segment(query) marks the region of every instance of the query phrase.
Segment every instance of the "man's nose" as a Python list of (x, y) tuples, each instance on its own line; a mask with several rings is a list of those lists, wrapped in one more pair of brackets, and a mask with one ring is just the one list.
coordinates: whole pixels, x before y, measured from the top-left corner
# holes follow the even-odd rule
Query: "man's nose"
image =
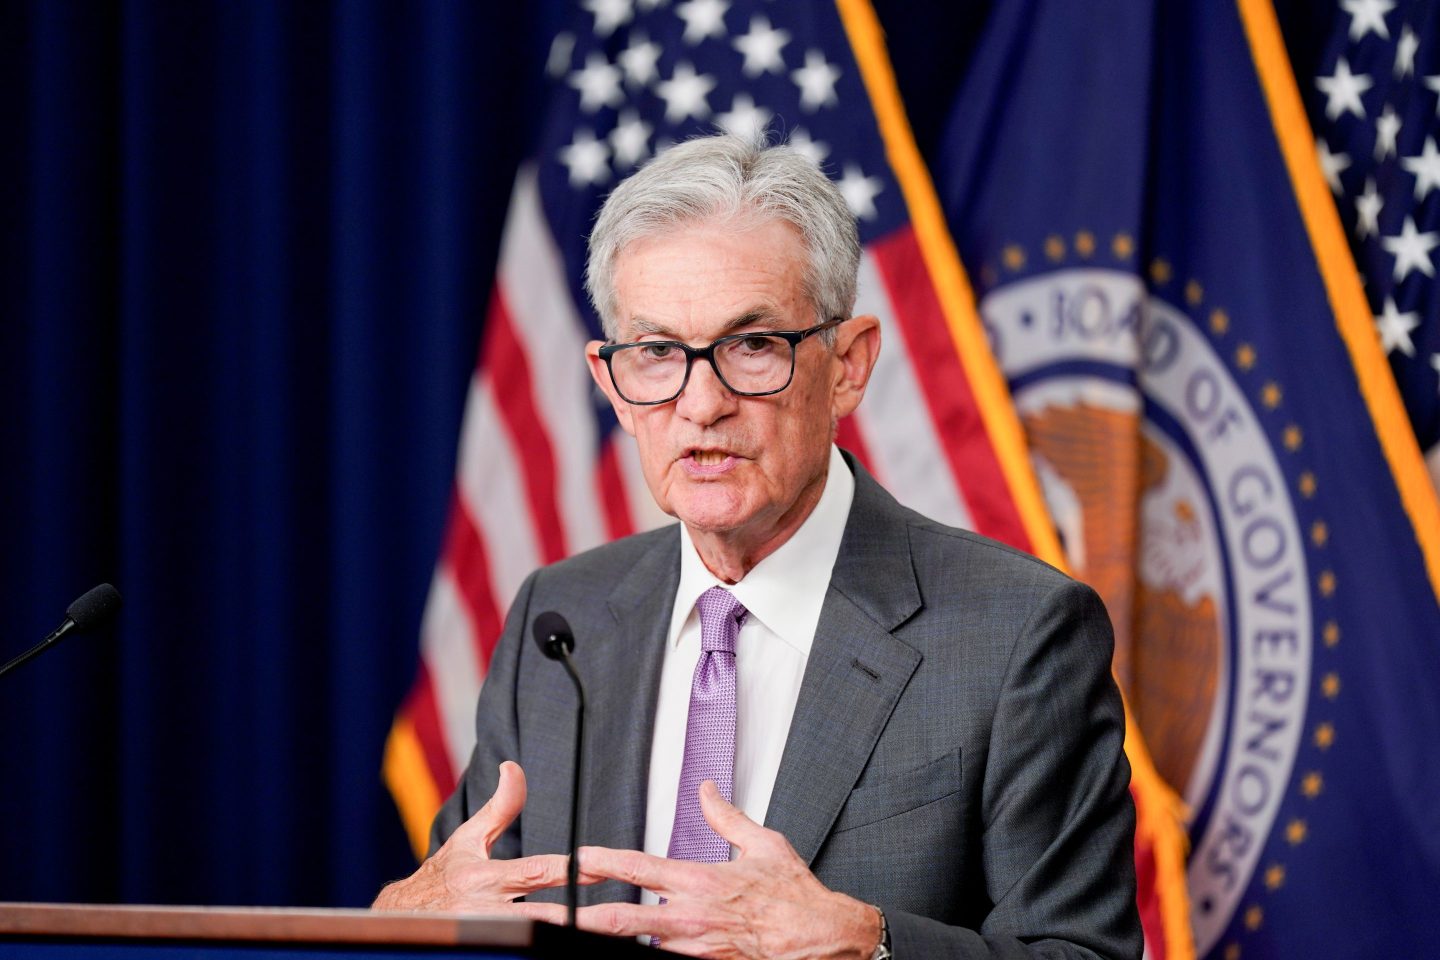
[(720, 380), (712, 364), (702, 359), (697, 359), (693, 364), (688, 382), (677, 401), (676, 411), (684, 418), (703, 425), (713, 423), (733, 410), (738, 397)]

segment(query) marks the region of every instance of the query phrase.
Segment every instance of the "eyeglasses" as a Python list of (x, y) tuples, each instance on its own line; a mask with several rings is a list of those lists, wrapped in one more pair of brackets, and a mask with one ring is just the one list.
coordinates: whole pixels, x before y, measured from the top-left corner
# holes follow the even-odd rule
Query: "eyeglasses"
[(657, 405), (675, 400), (686, 387), (694, 360), (707, 360), (723, 385), (737, 396), (756, 397), (776, 394), (787, 388), (793, 379), (796, 347), (803, 340), (836, 326), (848, 318), (840, 317), (801, 331), (754, 331), (724, 336), (702, 348), (694, 348), (680, 341), (654, 340), (605, 345), (599, 348), (598, 355), (606, 363), (613, 384), (622, 399), (633, 405)]

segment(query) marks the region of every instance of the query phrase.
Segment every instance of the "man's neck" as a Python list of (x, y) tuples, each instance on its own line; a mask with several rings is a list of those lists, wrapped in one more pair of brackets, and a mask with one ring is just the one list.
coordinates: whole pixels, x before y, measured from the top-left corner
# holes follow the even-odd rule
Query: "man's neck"
[(738, 583), (753, 568), (781, 547), (799, 530), (819, 502), (824, 489), (828, 473), (823, 470), (781, 517), (758, 534), (753, 531), (709, 532), (686, 527), (697, 554), (708, 570), (720, 581), (727, 584)]

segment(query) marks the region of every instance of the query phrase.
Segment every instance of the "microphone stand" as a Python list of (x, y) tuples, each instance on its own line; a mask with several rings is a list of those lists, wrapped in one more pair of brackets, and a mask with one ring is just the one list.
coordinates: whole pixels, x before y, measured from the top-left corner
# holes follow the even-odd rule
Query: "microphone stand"
[(569, 927), (575, 927), (578, 895), (578, 851), (576, 847), (581, 795), (585, 699), (582, 684), (573, 664), (568, 647), (562, 644), (557, 644), (560, 660), (575, 687), (579, 705), (576, 715), (576, 737), (568, 847), (571, 853), (568, 865), (566, 892)]
[(9, 672), (37, 656), (59, 640), (73, 624), (67, 621), (66, 625), (52, 633), (35, 646), (9, 661), (0, 667), (0, 677)]

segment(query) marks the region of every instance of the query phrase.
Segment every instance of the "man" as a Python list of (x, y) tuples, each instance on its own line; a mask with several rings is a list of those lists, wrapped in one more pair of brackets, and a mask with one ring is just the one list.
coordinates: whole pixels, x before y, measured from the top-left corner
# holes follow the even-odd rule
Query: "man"
[(613, 934), (657, 936), (669, 950), (708, 956), (922, 957), (1012, 955), (1138, 957), (1142, 946), (1134, 904), (1133, 829), (1120, 700), (1110, 675), (1111, 628), (1095, 593), (1028, 556), (904, 510), (832, 442), (836, 422), (859, 405), (881, 345), (877, 318), (853, 315), (859, 248), (855, 224), (835, 186), (800, 154), (723, 135), (676, 145), (615, 190), (602, 209), (590, 242), (587, 285), (610, 342), (588, 344), (589, 369), (636, 443), (650, 493), (680, 525), (625, 539), (535, 572), (515, 599), (477, 710), (478, 743), (462, 782), (435, 820), (431, 856), (412, 877), (383, 890), (376, 907), (524, 913), (558, 921), (557, 887), (564, 882), (573, 732), (570, 681), (526, 639), (536, 614), (555, 609), (576, 626), (576, 663), (588, 686), (583, 828), (581, 925)]

